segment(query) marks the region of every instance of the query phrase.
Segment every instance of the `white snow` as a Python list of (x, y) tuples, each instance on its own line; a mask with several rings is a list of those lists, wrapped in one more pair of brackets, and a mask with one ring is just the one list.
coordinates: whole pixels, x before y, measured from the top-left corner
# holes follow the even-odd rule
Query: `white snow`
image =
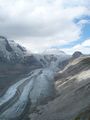
[(12, 50), (10, 53), (6, 48), (7, 43), (6, 40), (4, 38), (0, 38), (0, 56), (4, 58), (5, 58), (5, 59), (10, 61), (11, 58), (14, 58), (14, 60), (16, 56), (16, 59), (20, 59), (21, 57), (21, 59), (25, 57), (23, 56), (28, 54), (28, 53), (26, 50), (25, 52), (24, 49), (21, 45), (20, 47), (23, 49), (23, 52), (18, 46), (18, 44), (11, 40), (8, 40), (8, 43), (12, 49)]
[(46, 55), (44, 54), (48, 55), (52, 55), (50, 54), (57, 55), (67, 55), (65, 53), (58, 48), (49, 48), (45, 50), (42, 54)]
[(46, 55), (46, 53), (40, 54), (34, 54), (34, 57), (45, 67), (49, 67), (53, 69), (53, 70), (58, 68), (59, 63), (70, 58), (71, 56), (64, 53), (59, 54), (61, 53), (57, 54), (54, 54), (52, 51), (52, 54), (47, 53)]
[(30, 93), (30, 98), (32, 103), (36, 103), (38, 99), (39, 101), (40, 97), (42, 100), (43, 97), (47, 97), (48, 96), (52, 93), (49, 92), (54, 88), (52, 88), (53, 78), (54, 76), (53, 71), (52, 71), (48, 69), (45, 69), (40, 71), (41, 73), (35, 77), (34, 81), (34, 85), (32, 91)]

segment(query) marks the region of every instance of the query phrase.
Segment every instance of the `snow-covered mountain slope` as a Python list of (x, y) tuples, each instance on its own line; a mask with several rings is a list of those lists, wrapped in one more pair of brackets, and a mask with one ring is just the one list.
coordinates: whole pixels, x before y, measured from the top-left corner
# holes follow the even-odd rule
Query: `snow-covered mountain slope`
[(25, 75), (27, 73), (33, 70), (38, 68), (42, 68), (42, 66), (40, 62), (36, 60), (36, 59), (31, 52), (29, 52), (23, 47), (13, 41), (9, 40), (8, 41), (5, 37), (1, 36), (0, 37), (0, 95), (2, 94), (4, 90), (6, 90), (9, 86), (10, 85), (19, 80), (18, 79), (18, 78)]
[(43, 54), (46, 55), (44, 54), (49, 55), (65, 55), (66, 53), (65, 52), (60, 50), (59, 48), (48, 48), (50, 49), (46, 49), (42, 54)]
[(1, 36), (0, 37), (0, 63), (4, 63), (15, 64), (21, 63), (27, 65), (33, 65), (31, 64), (38, 66), (36, 65), (40, 65), (40, 63), (34, 58), (33, 54), (28, 51), (23, 47), (13, 41), (9, 40), (8, 41), (5, 37)]
[(90, 56), (82, 56), (80, 57), (75, 59), (69, 62), (69, 63), (63, 70), (58, 73), (58, 78), (54, 80), (56, 80), (55, 84), (57, 91), (57, 97), (53, 100), (51, 101), (47, 104), (42, 106), (42, 105), (37, 107), (37, 109), (35, 109), (39, 112), (36, 112), (30, 113), (29, 118), (30, 116), (30, 120), (65, 120), (89, 120), (90, 118)]
[(21, 47), (18, 43), (17, 45), (14, 41), (9, 41), (4, 37), (0, 36), (0, 61), (3, 62), (9, 62), (14, 63), (20, 60), (21, 59), (23, 59), (25, 54), (27, 53), (25, 49), (26, 48)]
[(63, 61), (70, 59), (71, 57), (72, 56), (68, 55), (62, 51), (61, 51), (58, 49), (48, 49), (41, 54), (34, 54), (34, 55), (38, 61), (42, 62), (41, 63), (44, 67), (48, 67), (48, 66), (53, 68), (54, 69), (58, 68), (60, 63)]

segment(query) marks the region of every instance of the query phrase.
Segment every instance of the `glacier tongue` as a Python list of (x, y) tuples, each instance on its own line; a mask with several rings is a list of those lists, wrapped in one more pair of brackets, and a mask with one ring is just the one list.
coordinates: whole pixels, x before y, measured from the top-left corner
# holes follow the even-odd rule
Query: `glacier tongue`
[(3, 118), (8, 118), (9, 119), (19, 117), (24, 110), (28, 102), (28, 97), (29, 93), (32, 88), (32, 85), (33, 81), (30, 81), (24, 88), (20, 97), (17, 102), (4, 112), (2, 114), (0, 117)]
[(42, 101), (45, 100), (46, 97), (53, 96), (54, 92), (54, 87), (53, 78), (54, 76), (53, 71), (49, 70), (51, 69), (46, 68), (46, 69), (43, 70), (43, 69), (40, 70), (39, 75), (35, 76), (34, 80), (34, 84), (32, 85), (34, 85), (32, 91), (30, 93), (30, 98), (32, 103), (34, 104), (38, 102), (38, 101)]
[[(33, 104), (35, 104), (41, 102), (47, 98), (53, 96), (54, 92), (54, 83), (53, 81), (54, 73), (51, 69), (45, 68), (43, 69), (38, 69), (33, 71), (32, 74), (24, 79), (21, 80), (15, 84), (11, 86), (5, 94), (5, 95), (0, 98), (0, 107), (3, 105), (3, 109), (1, 111), (1, 108), (0, 108), (1, 112), (0, 113), (0, 119), (2, 119), (2, 118), (6, 120), (8, 120), (16, 118), (20, 116), (23, 112), (27, 105), (28, 101), (29, 101)], [(6, 103), (10, 102), (9, 103), (9, 104)], [(52, 83), (51, 81), (52, 79)], [(17, 95), (16, 93), (17, 91)]]

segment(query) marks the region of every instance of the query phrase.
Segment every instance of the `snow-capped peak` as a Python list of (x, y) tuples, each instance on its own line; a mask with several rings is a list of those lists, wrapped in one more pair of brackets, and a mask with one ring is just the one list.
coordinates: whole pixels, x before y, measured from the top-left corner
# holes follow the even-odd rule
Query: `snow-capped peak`
[(6, 40), (8, 39), (2, 36), (0, 36), (0, 59), (3, 63), (5, 61), (14, 62), (18, 60), (18, 61), (23, 58), (24, 58), (24, 56), (27, 52), (24, 47), (21, 46), (13, 41), (9, 40)]
[(62, 51), (58, 48), (48, 48), (50, 49), (46, 49), (42, 54), (53, 55), (66, 55), (66, 53)]

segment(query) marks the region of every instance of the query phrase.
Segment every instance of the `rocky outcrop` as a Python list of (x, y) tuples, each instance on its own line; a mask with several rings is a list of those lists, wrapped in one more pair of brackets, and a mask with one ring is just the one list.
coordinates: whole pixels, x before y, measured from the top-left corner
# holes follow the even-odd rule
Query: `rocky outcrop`
[(79, 57), (83, 55), (81, 52), (77, 51), (74, 53), (73, 52), (72, 58), (74, 59)]

